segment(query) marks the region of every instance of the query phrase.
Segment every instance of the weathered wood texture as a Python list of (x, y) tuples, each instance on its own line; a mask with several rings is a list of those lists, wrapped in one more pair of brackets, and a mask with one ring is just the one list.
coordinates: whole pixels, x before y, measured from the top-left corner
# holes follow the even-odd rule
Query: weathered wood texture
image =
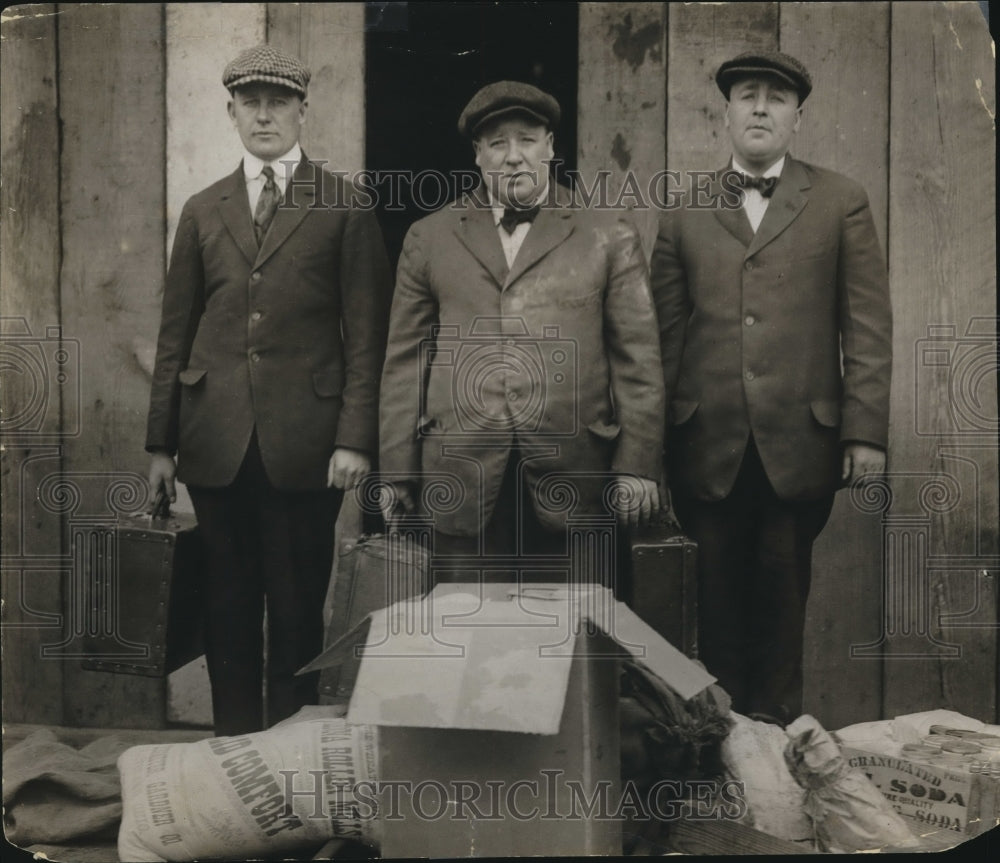
[[(889, 3), (787, 3), (780, 5), (780, 48), (807, 63), (815, 86), (804, 106), (802, 122), (790, 151), (799, 158), (843, 173), (861, 183), (867, 192), (884, 253), (887, 231), (889, 87), (888, 83)], [(881, 622), (881, 522), (878, 514), (858, 511), (847, 493), (838, 494), (831, 517), (814, 550), (814, 579), (807, 610), (805, 645), (805, 709), (833, 729), (880, 715), (881, 708), (881, 662), (851, 657), (851, 644), (866, 644), (879, 636)], [(831, 35), (837, 33), (836, 50), (829, 50)]]
[[(922, 521), (907, 530), (927, 533), (926, 558), (892, 563), (888, 575), (890, 590), (908, 588), (915, 599), (926, 598), (926, 605), (905, 604), (887, 642), (891, 652), (916, 651), (923, 658), (885, 660), (885, 715), (944, 705), (986, 719), (996, 709), (998, 537), (997, 468), (995, 177), (995, 82), (990, 37), (977, 4), (929, 4), (893, 3), (891, 39), (891, 126), (889, 172), (889, 260), (895, 312), (891, 487), (895, 497), (887, 513), (891, 528), (907, 515)], [(931, 638), (959, 649), (952, 658), (947, 648), (929, 643)]]
[(308, 116), (301, 141), (304, 150), (310, 158), (327, 161), (329, 170), (353, 173), (364, 168), (365, 117), (364, 95), (365, 69), (364, 43), (365, 31), (365, 11), (363, 3), (268, 3), (267, 8), (267, 39), (270, 44), (299, 56), (311, 69)]
[(635, 224), (642, 234), (647, 257), (651, 255), (658, 214), (648, 194), (656, 176), (665, 166), (666, 44), (666, 4), (641, 3), (583, 3), (579, 10), (578, 151), (578, 172), (588, 189), (603, 172), (610, 172), (607, 188), (609, 202), (620, 201), (634, 208)]
[(60, 465), (60, 435), (61, 389), (57, 381), (60, 341), (49, 329), (60, 325), (58, 278), (60, 260), (55, 6), (9, 7), (0, 20), (0, 78), (0, 134), (2, 138), (2, 182), (0, 186), (0, 330), (0, 363), (2, 411), (0, 469), (3, 627), (2, 652), (4, 721), (17, 721), (31, 717), (43, 722), (62, 721), (61, 663), (41, 660), (41, 645), (58, 640), (61, 609), (61, 580), (58, 567), (62, 552), (60, 520), (37, 505), (32, 482), (40, 471), (58, 473)]
[[(159, 289), (165, 265), (163, 236), (165, 140), (164, 94), (163, 9), (158, 5), (127, 4), (59, 7), (59, 102), (62, 131), (60, 206), (63, 246), (60, 292), (64, 329), (81, 341), (81, 433), (66, 443), (64, 459), (65, 481), (81, 498), (65, 515), (71, 526), (87, 516), (107, 524), (118, 512), (137, 509), (144, 503), (147, 457), (143, 451), (149, 382), (135, 355), (134, 335), (146, 331), (159, 315)], [(73, 655), (79, 649), (75, 640), (64, 649), (64, 719), (69, 725), (138, 725), (163, 721), (164, 681), (82, 670)], [(88, 627), (75, 604), (67, 602), (69, 622), (73, 627)], [(78, 560), (71, 575), (72, 585), (85, 576)]]

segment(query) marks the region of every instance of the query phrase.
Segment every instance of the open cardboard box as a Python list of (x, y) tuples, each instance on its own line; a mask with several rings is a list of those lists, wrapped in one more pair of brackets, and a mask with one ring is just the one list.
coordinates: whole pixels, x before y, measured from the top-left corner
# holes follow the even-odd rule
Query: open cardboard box
[(322, 669), (344, 649), (361, 650), (361, 665), (347, 715), (348, 722), (379, 725), (379, 810), (382, 855), (386, 857), (441, 857), (621, 854), (623, 821), (613, 815), (620, 807), (618, 700), (618, 659), (627, 653), (649, 668), (684, 698), (693, 697), (716, 679), (664, 640), (607, 589), (593, 585), (441, 584), (422, 599), (401, 602), (372, 614), (302, 671)]

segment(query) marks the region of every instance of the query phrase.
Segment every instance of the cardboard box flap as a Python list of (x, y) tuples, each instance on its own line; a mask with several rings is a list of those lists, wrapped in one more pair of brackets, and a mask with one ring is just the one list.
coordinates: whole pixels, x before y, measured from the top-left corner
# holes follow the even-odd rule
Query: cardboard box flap
[(528, 609), (543, 609), (547, 604), (573, 602), (577, 605), (579, 617), (590, 622), (638, 661), (659, 677), (685, 700), (695, 696), (717, 679), (668, 642), (647, 624), (624, 603), (616, 601), (608, 589), (595, 586), (582, 588), (578, 586), (541, 589), (522, 588), (520, 602)]
[[(401, 603), (373, 615), (347, 717), (349, 722), (365, 724), (493, 730), (547, 734), (558, 733), (568, 683), (575, 637), (555, 630), (553, 615), (528, 612), (515, 602), (490, 600), (468, 593), (443, 593), (436, 590), (421, 602)], [(551, 647), (540, 657), (539, 645)]]

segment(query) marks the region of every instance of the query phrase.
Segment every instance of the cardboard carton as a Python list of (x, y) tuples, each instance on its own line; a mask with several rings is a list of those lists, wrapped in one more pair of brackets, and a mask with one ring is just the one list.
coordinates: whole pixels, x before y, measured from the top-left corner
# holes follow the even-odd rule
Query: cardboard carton
[(345, 649), (362, 646), (360, 669), (347, 716), (349, 722), (380, 725), (378, 776), (382, 856), (443, 857), (621, 854), (621, 815), (631, 803), (619, 780), (618, 657), (630, 653), (685, 698), (693, 697), (715, 679), (669, 644), (607, 590), (593, 585), (441, 585), (423, 599), (399, 603), (372, 615), (305, 669), (320, 669)]
[(1000, 779), (949, 767), (943, 767), (902, 757), (845, 746), (840, 749), (848, 763), (864, 772), (900, 814), (913, 820), (921, 831), (946, 830), (960, 837), (973, 836), (997, 826), (1000, 821)]

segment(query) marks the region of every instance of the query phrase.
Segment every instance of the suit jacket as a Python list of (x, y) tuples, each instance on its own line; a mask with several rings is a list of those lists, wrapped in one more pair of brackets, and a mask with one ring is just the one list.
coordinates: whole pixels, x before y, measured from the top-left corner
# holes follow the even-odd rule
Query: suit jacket
[(569, 207), (567, 190), (558, 190), (534, 221), (509, 272), (492, 214), (480, 190), (415, 223), (407, 234), (398, 269), (381, 395), (381, 467), (391, 477), (421, 479), (439, 530), (454, 535), (478, 534), (492, 513), (510, 450), (515, 441), (527, 463), (523, 471), (540, 521), (553, 529), (563, 526), (567, 515), (603, 511), (602, 495), (611, 471), (657, 478), (662, 447), (663, 395), (656, 319), (648, 284), (647, 267), (637, 232), (623, 218)]
[[(742, 209), (726, 209), (718, 197), (710, 208), (690, 206), (663, 215), (653, 254), (651, 282), (658, 312), (669, 425), (666, 446), (671, 484), (703, 500), (720, 500), (731, 491), (751, 431), (772, 485), (782, 499), (813, 499), (833, 492), (840, 484), (840, 442), (859, 441), (886, 448), (891, 368), (891, 311), (886, 270), (864, 189), (848, 178), (789, 157), (756, 235)], [(711, 195), (722, 195), (717, 181)]]
[(255, 239), (242, 168), (189, 199), (181, 215), (167, 275), (148, 423), (147, 450), (162, 449), (178, 455), (178, 479), (197, 486), (224, 487), (235, 478), (255, 426), (267, 476), (278, 489), (301, 490), (325, 487), (328, 461), (337, 446), (376, 453), (378, 388), (384, 349), (391, 278), (383, 242), (374, 214), (349, 207), (351, 187), (303, 157), (259, 249)]

